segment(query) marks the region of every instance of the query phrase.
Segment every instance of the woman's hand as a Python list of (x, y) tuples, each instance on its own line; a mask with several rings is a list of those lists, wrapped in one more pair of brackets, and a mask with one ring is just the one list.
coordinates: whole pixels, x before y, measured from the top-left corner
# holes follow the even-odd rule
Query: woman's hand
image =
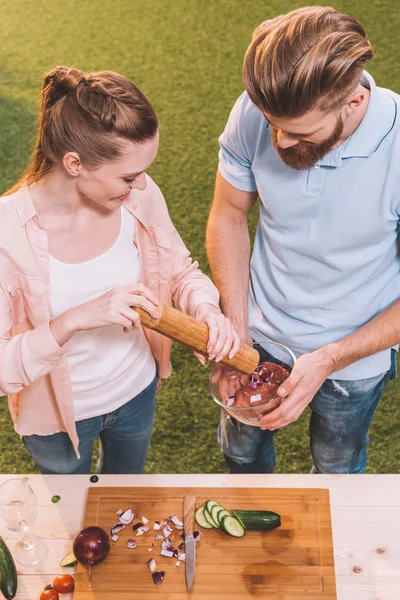
[[(218, 363), (226, 354), (231, 359), (235, 355), (239, 348), (240, 344), (240, 339), (235, 329), (231, 323), (221, 312), (219, 308), (207, 303), (201, 303), (196, 310), (196, 319), (206, 323), (209, 329), (209, 336), (207, 346), (208, 359), (214, 359)], [(193, 352), (204, 366), (206, 362), (206, 358), (202, 353)]]
[(158, 318), (157, 310), (158, 300), (146, 286), (139, 284), (119, 286), (94, 299), (77, 306), (67, 311), (52, 321), (50, 327), (53, 335), (60, 346), (66, 343), (73, 333), (77, 331), (94, 329), (118, 324), (123, 327), (124, 332), (128, 332), (140, 327), (140, 316), (131, 306), (141, 307), (145, 310), (154, 318)]

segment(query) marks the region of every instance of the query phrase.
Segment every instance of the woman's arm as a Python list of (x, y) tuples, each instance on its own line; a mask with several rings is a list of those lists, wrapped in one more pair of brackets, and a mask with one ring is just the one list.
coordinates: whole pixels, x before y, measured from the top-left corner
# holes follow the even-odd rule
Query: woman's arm
[(32, 330), (10, 337), (12, 326), (12, 320), (11, 309), (6, 294), (0, 286), (0, 394), (15, 394), (49, 372), (58, 360), (66, 351), (68, 346), (60, 346), (51, 333), (49, 323), (45, 322)]

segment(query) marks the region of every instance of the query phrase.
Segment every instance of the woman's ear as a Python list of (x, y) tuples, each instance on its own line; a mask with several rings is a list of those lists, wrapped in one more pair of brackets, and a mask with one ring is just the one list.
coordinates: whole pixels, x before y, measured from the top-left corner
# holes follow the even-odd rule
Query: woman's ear
[(63, 164), (65, 168), (69, 175), (76, 177), (80, 175), (82, 171), (83, 167), (78, 154), (74, 152), (69, 152), (64, 155), (63, 160)]

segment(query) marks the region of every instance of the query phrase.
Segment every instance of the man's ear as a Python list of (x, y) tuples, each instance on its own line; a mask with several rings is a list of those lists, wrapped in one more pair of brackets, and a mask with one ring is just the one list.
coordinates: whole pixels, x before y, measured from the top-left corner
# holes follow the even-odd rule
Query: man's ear
[(359, 85), (355, 91), (350, 95), (347, 101), (346, 106), (347, 112), (348, 114), (353, 113), (363, 104), (368, 95), (368, 91), (364, 86)]

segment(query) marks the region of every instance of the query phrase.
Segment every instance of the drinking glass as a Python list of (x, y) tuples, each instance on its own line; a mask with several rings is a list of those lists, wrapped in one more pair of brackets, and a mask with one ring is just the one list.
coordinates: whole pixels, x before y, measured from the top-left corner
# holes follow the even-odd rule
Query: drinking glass
[[(11, 531), (22, 532), (27, 532), (34, 523), (38, 513), (38, 504), (36, 496), (29, 484), (24, 479), (16, 478), (11, 478), (4, 482), (0, 487), (0, 522)], [(13, 553), (14, 558), (24, 565), (33, 565), (42, 561), (47, 553), (47, 543), (42, 539), (36, 536), (31, 535), (27, 535), (20, 538), (15, 547)]]

